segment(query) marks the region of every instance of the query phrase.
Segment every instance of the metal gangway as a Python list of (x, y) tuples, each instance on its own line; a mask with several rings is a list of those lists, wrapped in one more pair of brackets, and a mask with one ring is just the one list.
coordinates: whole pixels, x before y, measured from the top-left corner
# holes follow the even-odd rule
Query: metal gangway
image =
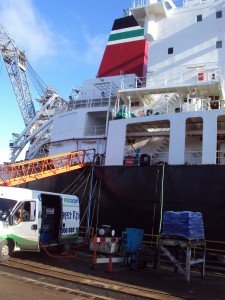
[(59, 154), (51, 156), (20, 162), (9, 164), (5, 164), (0, 167), (0, 186), (14, 186), (26, 183), (32, 181), (55, 175), (82, 168), (86, 166), (91, 165), (94, 160), (95, 156), (95, 149), (89, 149), (87, 150), (81, 150)]

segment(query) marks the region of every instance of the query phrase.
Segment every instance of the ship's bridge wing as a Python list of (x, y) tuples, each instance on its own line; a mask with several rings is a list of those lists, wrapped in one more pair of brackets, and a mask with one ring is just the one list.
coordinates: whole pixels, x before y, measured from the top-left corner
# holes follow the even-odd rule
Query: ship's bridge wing
[(142, 78), (137, 78), (136, 81), (135, 88), (131, 88), (127, 86), (125, 80), (122, 84), (119, 92), (121, 98), (125, 101), (128, 96), (137, 100), (135, 101), (143, 102), (143, 99), (150, 99), (155, 95), (171, 93), (176, 93), (185, 98), (189, 94), (195, 90), (197, 95), (199, 90), (199, 96), (207, 98), (211, 95), (217, 96), (221, 99), (224, 99), (225, 96), (223, 84), (223, 80), (222, 76), (218, 70), (211, 70), (207, 71), (196, 71), (190, 76), (186, 77), (182, 74), (173, 74), (153, 75)]

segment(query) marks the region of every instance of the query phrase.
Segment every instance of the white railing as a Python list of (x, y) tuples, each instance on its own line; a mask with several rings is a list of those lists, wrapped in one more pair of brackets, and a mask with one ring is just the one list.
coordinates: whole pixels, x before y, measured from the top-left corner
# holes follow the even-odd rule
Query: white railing
[[(168, 160), (169, 152), (162, 152), (158, 153), (157, 157), (155, 157), (155, 154), (151, 152), (146, 151), (143, 153), (135, 154), (135, 152), (133, 151), (126, 151), (124, 155), (124, 165), (131, 166), (140, 166), (140, 156), (143, 154), (147, 154), (149, 157), (149, 164), (146, 165), (167, 164), (168, 164)], [(202, 151), (196, 150), (192, 150), (194, 151), (185, 151), (184, 156), (184, 165), (201, 165), (202, 163)], [(225, 165), (225, 150), (221, 150), (216, 152), (216, 164), (219, 165)]]
[[(191, 103), (187, 102), (182, 104), (180, 99), (177, 99), (177, 101), (174, 101), (170, 99), (165, 99), (165, 101), (163, 104), (162, 102), (158, 105), (148, 109), (138, 109), (132, 112), (136, 117), (140, 117), (161, 114), (159, 115), (177, 112), (186, 112), (199, 111), (206, 110), (210, 109), (210, 105), (209, 100), (205, 99), (200, 99), (196, 98), (196, 103)], [(218, 108), (220, 108), (220, 102), (218, 101), (219, 103)]]
[(208, 0), (183, 0), (183, 6), (186, 7), (192, 6), (194, 4), (204, 4), (210, 1)]
[[(155, 157), (155, 154), (151, 152), (146, 151), (143, 153), (135, 154), (135, 152), (133, 151), (126, 151), (124, 155), (124, 165), (133, 166), (140, 166), (140, 155), (145, 154), (149, 155), (149, 165), (164, 164), (168, 164), (168, 159), (169, 153), (167, 152), (162, 152), (158, 153), (157, 157)], [(185, 151), (184, 156), (184, 165), (201, 165), (202, 163), (202, 151), (196, 150), (192, 150), (194, 151)], [(219, 165), (225, 165), (225, 150), (221, 150), (216, 152), (216, 164)]]
[(168, 164), (168, 162), (169, 152), (159, 152), (161, 153), (157, 153), (157, 155), (154, 153), (150, 155), (151, 159), (151, 165), (162, 164)]
[(93, 136), (104, 135), (105, 133), (106, 126), (104, 125), (100, 125), (102, 126), (89, 126), (85, 128), (85, 136)]
[[(168, 74), (158, 75), (150, 74), (146, 77), (136, 78), (135, 87), (133, 88), (147, 88), (152, 89), (168, 87), (188, 86), (209, 83), (215, 84), (213, 83), (217, 82), (223, 84), (223, 79), (218, 69), (207, 71), (198, 72), (196, 71), (189, 71), (185, 73), (175, 74)], [(121, 80), (121, 90), (132, 89), (127, 83), (126, 85), (126, 79)]]
[[(194, 4), (204, 4), (210, 1), (208, 0), (182, 0), (184, 1), (175, 0), (174, 3), (177, 7), (188, 7), (193, 5)], [(133, 0), (132, 3), (132, 8), (136, 8), (141, 7), (155, 3), (160, 3), (165, 1), (155, 0), (156, 1), (150, 0)]]
[(104, 98), (90, 99), (89, 98), (82, 100), (77, 100), (69, 103), (71, 109), (83, 108), (100, 107), (113, 106), (115, 102), (115, 100), (114, 98), (110, 99), (108, 98)]
[[(152, 0), (133, 0), (132, 3), (132, 8), (135, 8), (145, 6), (151, 4), (151, 2), (153, 2)], [(154, 2), (159, 2), (157, 0)]]
[(216, 156), (216, 163), (219, 165), (225, 165), (225, 150), (219, 150), (221, 151), (217, 151)]
[[(191, 165), (195, 164), (200, 165), (202, 164), (202, 151), (185, 151), (185, 164), (189, 164)], [(219, 150), (221, 151), (217, 151), (215, 155), (216, 155), (216, 164), (219, 165), (225, 165), (225, 150)]]
[(202, 164), (202, 151), (196, 150), (194, 151), (185, 151), (185, 155), (184, 158), (185, 164), (190, 165), (196, 164), (198, 165)]
[(184, 112), (195, 111), (199, 111), (206, 110), (210, 109), (210, 100), (206, 99), (194, 98), (193, 100), (192, 98), (192, 103), (189, 103), (189, 101), (183, 103), (182, 106), (182, 111)]
[(157, 158), (155, 155), (155, 153), (149, 152), (148, 151), (143, 153), (137, 154), (133, 153), (135, 152), (133, 150), (132, 153), (128, 151), (126, 151), (124, 155), (124, 165), (131, 166), (140, 166), (140, 158), (142, 154), (145, 154), (149, 156), (149, 162), (148, 164), (146, 160), (146, 165), (166, 164), (168, 164), (168, 152), (161, 152), (157, 154)]

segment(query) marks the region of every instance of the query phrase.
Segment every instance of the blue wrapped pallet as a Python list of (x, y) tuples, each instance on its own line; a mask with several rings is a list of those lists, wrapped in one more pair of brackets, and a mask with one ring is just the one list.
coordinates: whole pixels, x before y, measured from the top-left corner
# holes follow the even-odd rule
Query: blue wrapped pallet
[(200, 212), (183, 211), (179, 212), (169, 211), (165, 211), (163, 217), (163, 231), (162, 235), (167, 236), (176, 236), (185, 238), (190, 239), (200, 239), (204, 238), (204, 227), (202, 215)]
[(126, 253), (133, 254), (131, 253), (136, 253), (141, 246), (142, 244), (144, 232), (144, 230), (135, 228), (126, 228), (124, 235), (124, 249), (123, 249)]

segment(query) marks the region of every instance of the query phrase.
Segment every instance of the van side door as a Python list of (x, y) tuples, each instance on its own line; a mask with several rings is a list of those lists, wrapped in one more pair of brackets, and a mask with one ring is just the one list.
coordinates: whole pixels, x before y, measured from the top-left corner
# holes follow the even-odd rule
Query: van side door
[(28, 201), (24, 201), (19, 204), (16, 208), (11, 217), (11, 230), (14, 240), (21, 250), (39, 251), (39, 241), (38, 218), (38, 201), (32, 200)]

